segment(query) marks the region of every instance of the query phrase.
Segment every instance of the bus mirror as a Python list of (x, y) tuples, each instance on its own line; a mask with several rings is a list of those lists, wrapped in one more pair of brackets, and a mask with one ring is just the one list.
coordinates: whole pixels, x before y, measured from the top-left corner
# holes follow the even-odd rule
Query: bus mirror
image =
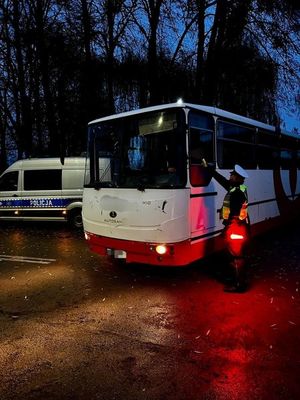
[(211, 169), (203, 166), (204, 165), (198, 164), (192, 164), (190, 167), (190, 181), (193, 186), (207, 186), (210, 182), (212, 178), (212, 173)]

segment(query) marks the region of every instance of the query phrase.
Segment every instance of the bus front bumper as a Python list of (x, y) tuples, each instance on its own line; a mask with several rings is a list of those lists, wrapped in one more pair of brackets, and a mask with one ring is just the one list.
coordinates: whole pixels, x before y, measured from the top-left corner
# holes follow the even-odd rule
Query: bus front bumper
[[(85, 232), (85, 237), (91, 251), (103, 256), (110, 256), (121, 259), (125, 259), (126, 263), (139, 263), (155, 265), (170, 266), (183, 266), (192, 262), (191, 242), (189, 239), (178, 243), (152, 243), (118, 239), (101, 236)], [(157, 251), (160, 247), (165, 247), (165, 253), (160, 255)]]

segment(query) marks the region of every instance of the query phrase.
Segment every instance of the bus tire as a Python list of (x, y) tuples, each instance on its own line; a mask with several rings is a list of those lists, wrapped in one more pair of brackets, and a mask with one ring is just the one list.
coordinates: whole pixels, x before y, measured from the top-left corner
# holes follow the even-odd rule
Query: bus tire
[(69, 212), (68, 218), (68, 222), (71, 227), (77, 229), (82, 229), (83, 225), (82, 216), (81, 212), (82, 212), (81, 208), (75, 208)]

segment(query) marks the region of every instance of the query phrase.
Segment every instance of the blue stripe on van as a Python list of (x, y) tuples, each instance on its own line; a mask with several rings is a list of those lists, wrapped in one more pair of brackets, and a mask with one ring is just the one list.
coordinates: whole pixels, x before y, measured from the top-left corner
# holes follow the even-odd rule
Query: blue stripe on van
[(67, 207), (70, 203), (78, 201), (82, 201), (82, 199), (68, 198), (63, 199), (57, 198), (40, 198), (22, 199), (19, 198), (15, 199), (0, 200), (0, 208), (60, 208)]

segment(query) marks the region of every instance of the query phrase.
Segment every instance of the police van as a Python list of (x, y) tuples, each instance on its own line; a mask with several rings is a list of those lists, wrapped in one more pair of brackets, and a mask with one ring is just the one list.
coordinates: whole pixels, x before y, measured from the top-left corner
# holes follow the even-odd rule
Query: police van
[(72, 227), (82, 228), (82, 219), (81, 215), (83, 190), (85, 175), (85, 167), (86, 159), (83, 157), (69, 157), (64, 159), (63, 164), (59, 158), (50, 158), (26, 159), (17, 161), (5, 170), (0, 177), (0, 220), (45, 221), (68, 221)]

